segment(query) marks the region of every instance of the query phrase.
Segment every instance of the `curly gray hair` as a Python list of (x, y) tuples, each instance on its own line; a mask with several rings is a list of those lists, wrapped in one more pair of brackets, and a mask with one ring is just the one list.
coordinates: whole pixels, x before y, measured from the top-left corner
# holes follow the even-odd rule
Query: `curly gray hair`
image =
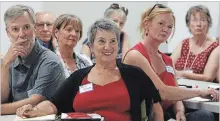
[(98, 19), (100, 20), (95, 21), (94, 25), (93, 23), (89, 30), (87, 34), (88, 34), (88, 39), (91, 44), (94, 44), (94, 41), (97, 31), (101, 30), (108, 31), (112, 32), (116, 35), (118, 43), (119, 43), (120, 39), (120, 31), (119, 31), (117, 26), (114, 21), (104, 18), (102, 19)]

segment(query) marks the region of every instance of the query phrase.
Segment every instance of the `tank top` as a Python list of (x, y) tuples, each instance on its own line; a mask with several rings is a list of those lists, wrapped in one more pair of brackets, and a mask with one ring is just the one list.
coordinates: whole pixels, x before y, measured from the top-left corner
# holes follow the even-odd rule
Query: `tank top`
[[(219, 45), (218, 41), (213, 42), (212, 44), (203, 51), (199, 53), (198, 54), (198, 55), (195, 54), (191, 52), (189, 53), (189, 38), (188, 38), (184, 40), (183, 41), (181, 50), (181, 54), (180, 56), (176, 62), (175, 65), (175, 69), (180, 70), (178, 71), (183, 70), (184, 70), (184, 67), (186, 63), (186, 68), (190, 68), (193, 72), (193, 73), (202, 74), (204, 71), (204, 67), (205, 69), (206, 64), (211, 53), (218, 45), (219, 47)], [(187, 60), (188, 52), (189, 54), (189, 56)]]
[[(166, 66), (166, 70), (160, 74), (158, 74), (158, 76), (162, 81), (165, 85), (172, 86), (176, 86), (176, 84), (174, 72), (172, 74), (170, 70), (171, 67), (174, 71), (172, 60), (170, 57), (163, 53), (159, 51), (159, 52), (162, 56), (164, 63), (165, 61)], [(137, 44), (132, 48), (129, 50), (136, 50), (140, 52), (148, 61), (150, 64), (151, 66), (151, 61), (147, 51), (144, 46), (140, 41), (138, 44)], [(176, 102), (174, 101), (162, 101), (161, 104), (164, 110), (165, 110), (173, 104)]]
[[(102, 86), (92, 83), (93, 85), (93, 90), (91, 91), (86, 92), (82, 93), (77, 92), (76, 96), (73, 102), (73, 106), (76, 112), (91, 113), (96, 113), (104, 117), (105, 121), (131, 121), (130, 115), (129, 113), (130, 105), (130, 101), (128, 92), (125, 84), (122, 78), (119, 80)], [(88, 78), (84, 78), (82, 82), (82, 85), (90, 83), (87, 79)]]

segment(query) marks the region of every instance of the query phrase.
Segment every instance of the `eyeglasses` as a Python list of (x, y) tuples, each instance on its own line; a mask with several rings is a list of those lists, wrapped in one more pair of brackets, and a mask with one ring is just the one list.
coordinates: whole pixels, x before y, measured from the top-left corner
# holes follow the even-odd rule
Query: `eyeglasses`
[(149, 16), (151, 12), (152, 12), (155, 7), (162, 8), (167, 8), (165, 5), (161, 4), (155, 4), (148, 14), (147, 16)]
[(53, 27), (53, 23), (47, 22), (43, 23), (35, 23), (36, 27), (40, 29), (43, 29), (45, 25), (46, 26), (49, 28), (52, 28)]
[(119, 5), (120, 4), (114, 3), (108, 8), (115, 9), (121, 9), (126, 15), (127, 17), (128, 13), (128, 9)]
[(208, 22), (208, 20), (204, 18), (199, 19), (193, 18), (189, 20), (191, 21), (190, 22), (193, 24), (197, 24), (198, 22), (203, 25), (207, 24)]

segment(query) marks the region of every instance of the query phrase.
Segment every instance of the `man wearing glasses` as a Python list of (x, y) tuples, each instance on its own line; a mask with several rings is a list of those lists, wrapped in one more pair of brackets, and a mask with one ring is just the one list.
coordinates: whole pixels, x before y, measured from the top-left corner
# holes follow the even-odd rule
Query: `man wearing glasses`
[(55, 20), (55, 15), (52, 13), (47, 11), (43, 11), (41, 12), (37, 12), (35, 15), (36, 19), (35, 28), (35, 32), (37, 40), (41, 43), (40, 44), (49, 49), (52, 51), (54, 51), (54, 48), (52, 43), (53, 43), (54, 40), (55, 42), (55, 38), (53, 38), (52, 33), (53, 28), (53, 24)]
[(42, 101), (51, 97), (60, 83), (65, 79), (62, 66), (58, 57), (54, 53), (47, 49), (41, 46), (38, 41), (35, 41), (34, 27), (35, 21), (34, 12), (32, 8), (28, 6), (20, 5), (16, 5), (11, 7), (6, 11), (4, 15), (4, 19), (6, 27), (7, 34), (11, 41), (11, 45), (1, 64), (1, 114), (15, 114), (17, 109), (22, 106), (28, 104), (36, 105)]

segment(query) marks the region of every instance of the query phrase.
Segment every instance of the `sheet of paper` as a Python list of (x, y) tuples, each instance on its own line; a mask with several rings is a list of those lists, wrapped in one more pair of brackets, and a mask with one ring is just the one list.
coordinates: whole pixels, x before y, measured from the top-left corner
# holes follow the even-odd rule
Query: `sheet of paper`
[(199, 97), (195, 97), (187, 100), (194, 101), (203, 102), (207, 102), (211, 100), (209, 99)]
[(172, 118), (167, 121), (176, 121), (176, 120)]
[(21, 121), (34, 120), (55, 120), (56, 115), (54, 114), (50, 115), (48, 115), (39, 117), (31, 118), (22, 118), (18, 116), (16, 116), (14, 121)]

